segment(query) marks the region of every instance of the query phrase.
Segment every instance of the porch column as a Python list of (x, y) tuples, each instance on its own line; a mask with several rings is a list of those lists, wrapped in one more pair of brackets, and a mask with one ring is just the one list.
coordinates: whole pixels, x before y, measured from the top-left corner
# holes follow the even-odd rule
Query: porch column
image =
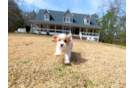
[(39, 26), (36, 24), (36, 28), (38, 28), (41, 34), (41, 29), (38, 27), (40, 27), (40, 23)]
[(97, 42), (99, 42), (100, 32), (100, 31), (99, 29), (98, 38)]
[(55, 34), (56, 32), (56, 24), (55, 26)]
[(38, 27), (40, 31), (41, 33), (41, 27), (40, 23)]
[(80, 26), (80, 30), (79, 34), (81, 41), (82, 39), (81, 28)]
[(79, 36), (81, 32), (81, 26), (79, 30)]
[(86, 34), (87, 36), (87, 32), (88, 28), (86, 28)]

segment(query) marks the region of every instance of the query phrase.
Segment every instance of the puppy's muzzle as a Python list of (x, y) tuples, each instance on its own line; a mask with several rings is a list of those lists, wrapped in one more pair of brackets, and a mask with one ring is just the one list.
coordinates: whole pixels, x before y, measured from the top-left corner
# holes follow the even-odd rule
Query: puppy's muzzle
[(61, 44), (61, 47), (63, 47), (63, 44)]

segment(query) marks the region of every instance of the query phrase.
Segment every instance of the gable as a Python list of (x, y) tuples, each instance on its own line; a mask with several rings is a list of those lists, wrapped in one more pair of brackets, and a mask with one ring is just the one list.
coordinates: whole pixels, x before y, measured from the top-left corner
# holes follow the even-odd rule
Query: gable
[(87, 20), (90, 20), (90, 17), (86, 17)]
[(71, 13), (69, 11), (65, 13), (64, 16), (67, 17), (72, 17)]
[(45, 15), (46, 13), (49, 14), (51, 13), (46, 9), (44, 11)]
[(49, 14), (49, 13), (45, 11), (44, 14)]
[(74, 15), (70, 12), (69, 8), (63, 15), (68, 14), (66, 13), (70, 13), (71, 17), (72, 16)]
[(89, 19), (92, 17), (89, 15), (88, 15), (84, 18)]

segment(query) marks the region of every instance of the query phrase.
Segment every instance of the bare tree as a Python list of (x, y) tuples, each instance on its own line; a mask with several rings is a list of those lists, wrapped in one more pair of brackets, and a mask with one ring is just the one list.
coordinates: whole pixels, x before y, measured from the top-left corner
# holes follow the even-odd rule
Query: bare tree
[(105, 1), (104, 0), (100, 0), (102, 1), (98, 4), (98, 10), (99, 8), (100, 12), (102, 15), (103, 16), (106, 14), (104, 13), (105, 3), (104, 5)]

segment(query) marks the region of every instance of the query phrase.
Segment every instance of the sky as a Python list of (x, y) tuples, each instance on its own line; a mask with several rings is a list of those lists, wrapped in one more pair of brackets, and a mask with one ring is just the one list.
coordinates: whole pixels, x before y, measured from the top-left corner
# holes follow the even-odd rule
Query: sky
[[(34, 6), (35, 6), (39, 8), (40, 9), (54, 10), (59, 11), (63, 11), (65, 12), (68, 8), (72, 13), (76, 13), (89, 14), (93, 14), (98, 12), (98, 4), (102, 1), (100, 0), (24, 0), (25, 3), (24, 2), (22, 7), (22, 4), (18, 3), (19, 7), (25, 10), (26, 11), (30, 11), (34, 9), (33, 5)], [(25, 4), (25, 6), (23, 5)]]

